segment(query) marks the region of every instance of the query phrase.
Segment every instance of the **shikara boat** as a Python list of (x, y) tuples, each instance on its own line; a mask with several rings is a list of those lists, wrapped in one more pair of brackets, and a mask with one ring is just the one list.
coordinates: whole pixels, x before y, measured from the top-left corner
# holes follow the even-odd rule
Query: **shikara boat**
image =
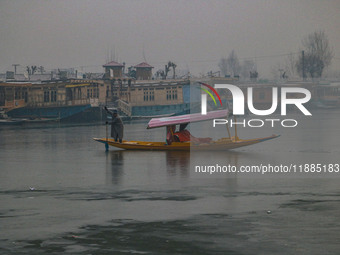
[(24, 121), (25, 120), (15, 119), (0, 119), (0, 126), (5, 125), (19, 125), (23, 123)]
[(24, 121), (24, 119), (16, 119), (8, 117), (8, 116), (3, 109), (0, 109), (0, 126), (5, 125), (19, 125), (23, 123)]
[(96, 141), (105, 144), (107, 151), (110, 145), (111, 146), (122, 149), (131, 150), (155, 150), (178, 151), (203, 150), (228, 150), (251, 145), (279, 137), (279, 135), (274, 135), (262, 138), (248, 139), (240, 139), (237, 135), (237, 130), (235, 127), (235, 136), (231, 136), (230, 133), (229, 127), (227, 126), (229, 137), (219, 139), (214, 141), (210, 138), (198, 138), (193, 136), (184, 128), (187, 139), (179, 138), (181, 132), (174, 132), (176, 125), (183, 127), (190, 123), (222, 118), (229, 117), (229, 110), (221, 110), (219, 111), (208, 112), (205, 116), (200, 113), (190, 114), (184, 115), (151, 119), (148, 124), (147, 129), (163, 127), (167, 127), (167, 136), (166, 141), (162, 142), (140, 141), (129, 141), (123, 140), (122, 143), (117, 142), (113, 139), (107, 138), (92, 138)]

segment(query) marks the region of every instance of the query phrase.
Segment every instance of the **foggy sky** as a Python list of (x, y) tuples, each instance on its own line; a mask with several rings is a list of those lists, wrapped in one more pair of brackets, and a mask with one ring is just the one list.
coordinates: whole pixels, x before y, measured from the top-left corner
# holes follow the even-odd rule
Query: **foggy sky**
[[(148, 63), (155, 66), (154, 71), (162, 67), (170, 60), (176, 63), (179, 69), (189, 69), (191, 73), (196, 74), (219, 70), (218, 63), (221, 57), (226, 57), (234, 49), (240, 60), (251, 58), (256, 61), (260, 77), (269, 76), (274, 64), (285, 62), (285, 56), (266, 57), (299, 52), (302, 48), (301, 39), (316, 30), (325, 30), (336, 57), (331, 68), (335, 70), (340, 70), (340, 1), (304, 0), (267, 1), (263, 0), (233, 1), (213, 1), (185, 0), (181, 1), (137, 0), (84, 1), (80, 0), (62, 1), (30, 0), (26, 1), (0, 0), (0, 72), (13, 71), (12, 64), (44, 66), (48, 70), (55, 68), (83, 67), (84, 71), (104, 71), (101, 67), (107, 60), (111, 52), (119, 62), (126, 62), (127, 67), (144, 61), (144, 55)], [(24, 72), (22, 67), (19, 71)]]

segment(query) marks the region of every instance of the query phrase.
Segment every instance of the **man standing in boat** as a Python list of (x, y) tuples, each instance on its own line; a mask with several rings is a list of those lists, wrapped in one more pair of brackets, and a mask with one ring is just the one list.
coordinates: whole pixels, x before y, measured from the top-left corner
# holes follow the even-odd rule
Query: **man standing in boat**
[(113, 111), (111, 111), (105, 106), (104, 108), (108, 114), (109, 113), (112, 117), (111, 126), (111, 137), (117, 142), (119, 139), (119, 143), (122, 143), (123, 135), (124, 128), (123, 123), (121, 119), (118, 114), (118, 112), (115, 108)]

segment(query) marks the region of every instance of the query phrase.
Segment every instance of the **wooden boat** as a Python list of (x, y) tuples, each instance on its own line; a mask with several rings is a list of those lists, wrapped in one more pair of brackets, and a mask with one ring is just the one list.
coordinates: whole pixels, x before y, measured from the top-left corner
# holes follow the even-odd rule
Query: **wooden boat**
[(53, 122), (57, 122), (61, 120), (58, 118), (31, 118), (29, 119), (25, 119), (25, 121), (23, 122), (28, 123), (42, 123)]
[[(122, 149), (131, 150), (155, 150), (176, 151), (205, 150), (227, 150), (252, 145), (279, 137), (279, 135), (274, 135), (262, 138), (248, 139), (240, 139), (237, 135), (237, 129), (235, 129), (235, 136), (230, 136), (229, 126), (227, 126), (229, 137), (220, 139), (213, 141), (208, 138), (196, 138), (192, 136), (190, 137), (194, 138), (189, 141), (175, 141), (169, 142), (168, 135), (166, 142), (131, 141), (122, 140), (122, 143), (116, 142), (112, 139), (108, 138), (92, 138), (96, 141), (105, 144), (107, 150), (109, 146), (111, 146)], [(221, 118), (229, 116), (229, 110), (224, 110), (222, 111), (215, 111), (207, 113), (207, 115), (202, 115), (200, 113), (161, 118), (154, 118), (150, 120), (147, 129), (162, 127), (167, 127), (168, 130), (170, 126), (179, 125), (185, 125), (189, 123), (202, 121)]]
[(23, 123), (24, 121), (25, 120), (15, 119), (0, 119), (0, 126), (3, 125), (19, 125)]
[(5, 125), (19, 125), (23, 123), (24, 121), (24, 119), (16, 119), (8, 117), (8, 116), (3, 109), (0, 109), (0, 126)]

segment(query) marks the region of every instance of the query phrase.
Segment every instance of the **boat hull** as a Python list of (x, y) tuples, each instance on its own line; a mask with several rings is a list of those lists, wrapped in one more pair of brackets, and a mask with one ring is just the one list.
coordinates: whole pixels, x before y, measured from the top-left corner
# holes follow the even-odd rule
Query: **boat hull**
[(6, 125), (20, 125), (25, 121), (23, 120), (17, 120), (5, 119), (1, 119), (0, 122), (0, 126), (4, 125), (8, 126)]
[(91, 108), (91, 104), (87, 104), (85, 105), (62, 106), (48, 107), (26, 107), (16, 108), (7, 112), (8, 116), (9, 116), (13, 118), (48, 118), (55, 119), (57, 118), (61, 120), (74, 115), (82, 112), (86, 110), (87, 109)]
[(228, 138), (224, 138), (208, 143), (194, 144), (190, 142), (174, 142), (170, 145), (168, 145), (164, 142), (157, 142), (135, 141), (123, 141), (122, 143), (116, 142), (112, 139), (100, 138), (92, 138), (96, 141), (118, 148), (127, 150), (131, 150), (168, 151), (191, 151), (189, 150), (198, 151), (202, 151), (213, 150), (217, 151), (234, 149), (255, 144), (269, 140), (279, 137), (279, 135), (273, 135), (268, 137), (263, 138), (249, 139), (244, 140), (242, 139)]

